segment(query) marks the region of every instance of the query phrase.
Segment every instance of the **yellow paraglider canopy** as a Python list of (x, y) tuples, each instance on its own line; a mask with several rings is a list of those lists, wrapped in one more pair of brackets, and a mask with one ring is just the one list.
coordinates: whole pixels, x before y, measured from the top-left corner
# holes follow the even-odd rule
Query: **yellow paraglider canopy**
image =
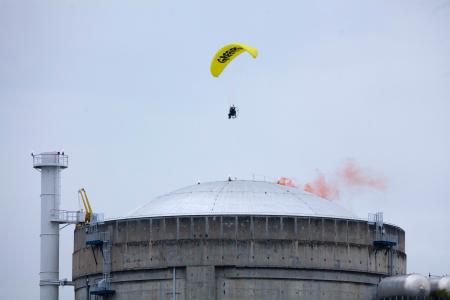
[(214, 77), (218, 77), (227, 66), (230, 62), (243, 52), (247, 52), (254, 58), (256, 58), (258, 54), (258, 49), (243, 44), (237, 43), (233, 43), (225, 46), (218, 51), (215, 55), (211, 63), (211, 68), (210, 66), (211, 73)]

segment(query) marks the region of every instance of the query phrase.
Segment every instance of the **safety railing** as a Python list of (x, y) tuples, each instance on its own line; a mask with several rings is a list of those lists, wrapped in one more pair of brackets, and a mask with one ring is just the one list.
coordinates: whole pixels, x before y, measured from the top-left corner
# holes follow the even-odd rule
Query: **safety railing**
[(373, 231), (373, 243), (375, 247), (380, 248), (388, 247), (389, 248), (394, 246), (398, 244), (398, 235), (386, 233), (384, 227), (383, 216), (383, 212), (378, 212), (374, 214), (369, 213), (368, 218), (368, 223), (374, 226)]
[(84, 212), (82, 211), (76, 211), (56, 210), (52, 210), (51, 213), (51, 221), (59, 223), (76, 224), (84, 221)]
[(37, 155), (32, 154), (33, 160), (33, 166), (36, 168), (47, 166), (58, 166), (63, 168), (67, 168), (68, 166), (68, 156), (58, 152), (54, 152), (56, 153), (52, 153), (36, 154)]
[(116, 292), (112, 289), (111, 288), (111, 279), (110, 277), (106, 277), (106, 279), (103, 275), (103, 278), (95, 282), (93, 286), (91, 287), (90, 294), (103, 296), (110, 295), (114, 294)]
[(378, 212), (373, 214), (371, 213), (368, 214), (368, 223), (370, 224), (374, 224), (378, 226), (383, 226), (383, 214), (382, 212)]
[(92, 215), (91, 224), (103, 224), (105, 219), (103, 213), (95, 213)]

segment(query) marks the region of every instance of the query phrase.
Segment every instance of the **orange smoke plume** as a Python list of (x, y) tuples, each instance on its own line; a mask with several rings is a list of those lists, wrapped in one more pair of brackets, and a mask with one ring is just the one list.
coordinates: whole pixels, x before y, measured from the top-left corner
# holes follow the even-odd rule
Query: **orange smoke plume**
[(330, 182), (325, 179), (324, 175), (320, 174), (319, 174), (317, 178), (312, 182), (310, 183), (306, 183), (304, 186), (304, 191), (306, 191), (317, 195), (323, 198), (331, 200), (335, 200), (339, 198), (340, 193), (338, 188), (338, 184), (335, 182)]
[(293, 179), (285, 177), (281, 177), (277, 182), (277, 184), (278, 184), (290, 187), (296, 188), (298, 187), (294, 181)]
[(342, 179), (347, 186), (352, 187), (369, 187), (380, 190), (385, 190), (387, 185), (385, 178), (379, 177), (372, 175), (367, 171), (362, 170), (362, 168), (356, 165), (356, 163), (352, 161), (348, 161), (343, 167), (338, 174)]
[[(319, 173), (316, 179), (303, 185), (303, 190), (309, 192), (326, 199), (333, 200), (339, 199), (340, 195), (340, 190), (343, 188), (348, 188), (367, 187), (383, 191), (386, 189), (387, 185), (386, 179), (382, 177), (372, 175), (369, 171), (365, 170), (356, 164), (356, 162), (350, 160), (345, 163), (335, 174), (332, 178), (327, 180), (323, 174)], [(282, 177), (277, 182), (278, 184), (296, 188), (301, 187), (301, 185), (296, 184), (292, 178)]]

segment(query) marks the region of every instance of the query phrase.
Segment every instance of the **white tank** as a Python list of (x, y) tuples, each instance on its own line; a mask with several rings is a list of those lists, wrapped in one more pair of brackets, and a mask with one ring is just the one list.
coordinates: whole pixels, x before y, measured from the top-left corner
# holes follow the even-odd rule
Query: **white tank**
[(397, 297), (401, 296), (408, 297), (427, 297), (430, 293), (430, 283), (428, 279), (424, 276), (419, 274), (411, 274), (407, 275), (387, 277), (382, 279), (378, 286), (378, 298), (393, 297)]
[(429, 278), (431, 290), (431, 294), (432, 293), (440, 291), (445, 291), (448, 293), (450, 293), (450, 276), (445, 276), (443, 277), (439, 277)]

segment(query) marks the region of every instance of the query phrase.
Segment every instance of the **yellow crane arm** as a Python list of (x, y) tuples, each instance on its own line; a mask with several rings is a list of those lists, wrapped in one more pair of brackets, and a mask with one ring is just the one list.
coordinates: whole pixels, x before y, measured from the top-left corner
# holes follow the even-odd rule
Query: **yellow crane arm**
[(91, 220), (93, 213), (90, 203), (85, 190), (86, 189), (82, 188), (78, 191), (81, 197), (83, 204), (84, 207), (86, 211), (85, 218), (85, 223), (89, 223)]

